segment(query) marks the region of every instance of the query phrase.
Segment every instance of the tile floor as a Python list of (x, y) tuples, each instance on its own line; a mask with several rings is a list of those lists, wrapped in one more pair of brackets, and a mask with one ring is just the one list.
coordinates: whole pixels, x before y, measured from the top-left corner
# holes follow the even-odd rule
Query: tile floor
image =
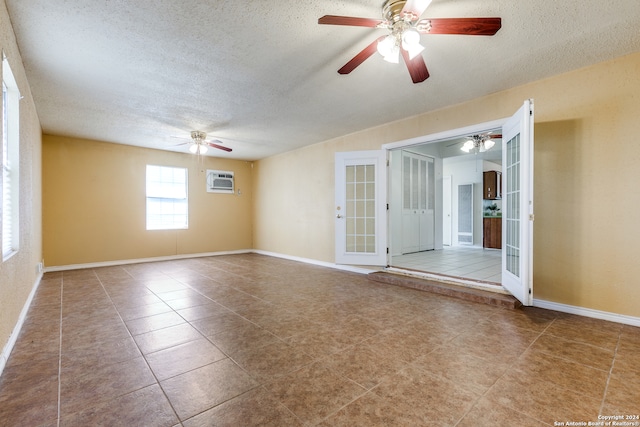
[(543, 426), (566, 421), (582, 422), (597, 421), (599, 415), (636, 415), (640, 413), (640, 328), (538, 309), (506, 310), (419, 291), (375, 283), (362, 275), (253, 254), (244, 254), (52, 273), (45, 274), (18, 340), (0, 380), (0, 426), (312, 426)]
[(483, 281), (501, 283), (501, 250), (487, 249), (469, 246), (446, 246), (441, 250), (425, 251), (392, 257), (391, 265), (395, 267), (402, 267), (417, 270)]

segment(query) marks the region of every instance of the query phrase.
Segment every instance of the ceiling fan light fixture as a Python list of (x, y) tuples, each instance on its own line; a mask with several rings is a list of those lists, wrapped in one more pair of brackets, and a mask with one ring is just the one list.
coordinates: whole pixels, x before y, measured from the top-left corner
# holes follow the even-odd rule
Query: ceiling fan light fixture
[(204, 144), (200, 143), (194, 143), (189, 147), (189, 151), (194, 154), (204, 154), (208, 151), (208, 147)]
[(472, 152), (470, 151), (474, 148), (474, 144), (473, 141), (469, 140), (467, 140), (461, 148), (461, 150), (467, 153)]
[(408, 52), (410, 61), (411, 60), (413, 59), (417, 56), (425, 49), (422, 45), (418, 43), (418, 44), (410, 46), (404, 49)]
[(402, 34), (402, 42), (403, 48), (407, 49), (409, 47), (420, 43), (420, 35), (418, 31), (414, 28), (407, 28)]
[(391, 35), (389, 35), (379, 42), (377, 46), (377, 50), (380, 55), (384, 57), (385, 57), (389, 56), (392, 52), (394, 48), (395, 44), (395, 38)]
[(420, 43), (421, 38), (419, 32), (414, 28), (407, 28), (402, 34), (402, 48), (408, 52), (410, 60), (414, 58), (422, 52), (425, 48)]
[(399, 63), (400, 51), (399, 46), (395, 45), (394, 45), (390, 53), (382, 58), (387, 62), (396, 64)]
[(461, 150), (467, 153), (474, 152), (475, 154), (479, 153), (483, 153), (491, 149), (495, 145), (495, 141), (492, 140), (490, 136), (486, 135), (473, 135), (462, 145)]

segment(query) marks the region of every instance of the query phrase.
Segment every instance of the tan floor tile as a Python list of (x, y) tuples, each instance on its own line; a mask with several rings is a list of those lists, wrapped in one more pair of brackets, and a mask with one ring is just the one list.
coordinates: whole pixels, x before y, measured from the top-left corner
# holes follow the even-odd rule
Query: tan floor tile
[(379, 384), (386, 376), (394, 373), (406, 365), (406, 363), (400, 359), (386, 355), (376, 351), (369, 346), (364, 344), (360, 344), (337, 353), (323, 359), (323, 361), (332, 371), (353, 381), (366, 389), (370, 389)]
[(458, 352), (455, 346), (444, 345), (425, 355), (418, 358), (413, 364), (421, 369), (432, 373), (457, 384), (464, 384), (465, 387), (478, 394), (483, 394), (507, 371), (511, 363), (507, 361), (496, 360), (489, 362), (473, 355)]
[(286, 426), (302, 426), (301, 422), (286, 408), (268, 392), (261, 388), (257, 388), (239, 396), (183, 422), (183, 427), (208, 427), (212, 426), (223, 427), (236, 427), (240, 424), (247, 426), (281, 427)]
[(43, 326), (38, 325), (34, 325), (27, 330), (22, 330), (11, 353), (9, 361), (13, 360), (14, 363), (29, 361), (36, 359), (43, 360), (58, 357), (60, 352), (60, 332), (59, 325), (52, 322), (52, 324)]
[[(194, 298), (203, 297), (200, 293), (190, 288), (185, 288), (177, 290), (161, 293), (157, 293), (156, 295), (165, 302), (179, 300), (187, 298)], [(208, 300), (209, 304), (212, 301)]]
[(621, 377), (623, 376), (635, 382), (640, 382), (640, 328), (636, 328), (629, 326), (625, 326), (620, 336), (620, 339), (616, 353), (614, 362), (613, 373)]
[(603, 396), (609, 375), (608, 371), (600, 370), (542, 352), (531, 350), (526, 353), (515, 363), (513, 368), (510, 372), (524, 380), (539, 380), (549, 382), (561, 387), (574, 390), (577, 393), (597, 399)]
[(152, 305), (164, 302), (162, 300), (146, 288), (141, 288), (143, 289), (129, 290), (129, 293), (125, 288), (116, 295), (110, 295), (112, 301), (118, 310), (133, 308), (141, 308), (147, 305)]
[(300, 351), (304, 352), (314, 358), (318, 358), (341, 351), (351, 346), (354, 341), (349, 337), (347, 337), (330, 328), (324, 327), (318, 327), (316, 330), (299, 333), (284, 339), (286, 343)]
[(212, 336), (220, 333), (234, 330), (234, 329), (243, 327), (252, 324), (248, 320), (230, 311), (228, 312), (222, 312), (214, 316), (209, 317), (189, 322), (205, 336)]
[(117, 363), (136, 358), (142, 356), (134, 340), (130, 337), (103, 341), (99, 343), (92, 343), (81, 346), (77, 346), (62, 352), (61, 363), (61, 368), (64, 375), (74, 376), (81, 375), (84, 370), (90, 370), (97, 366), (108, 365)]
[(351, 381), (333, 372), (328, 367), (321, 363), (314, 363), (269, 383), (264, 386), (286, 407), (301, 420), (310, 425), (316, 424), (348, 403), (365, 393), (365, 389)]
[(409, 363), (424, 355), (429, 353), (449, 339), (448, 335), (431, 334), (425, 329), (414, 328), (410, 330), (406, 329), (400, 330), (388, 330), (367, 339), (364, 343), (368, 345), (375, 351), (388, 357), (396, 358), (405, 362)]
[(197, 306), (185, 308), (176, 310), (179, 315), (189, 322), (191, 322), (202, 319), (215, 316), (222, 313), (229, 313), (230, 311), (226, 308), (218, 304), (213, 302), (209, 302), (209, 303)]
[(128, 321), (142, 318), (164, 313), (171, 312), (172, 308), (165, 303), (161, 301), (150, 304), (138, 306), (138, 305), (119, 308), (118, 311), (120, 315), (124, 321)]
[(514, 310), (507, 309), (499, 310), (487, 318), (488, 320), (502, 324), (508, 324), (520, 328), (533, 330), (538, 332), (542, 332), (546, 328), (558, 317), (558, 313), (553, 311), (531, 307), (521, 307), (521, 308)]
[(156, 381), (147, 364), (142, 357), (111, 365), (97, 366), (81, 375), (70, 376), (66, 375), (61, 376), (60, 393), (60, 406), (61, 416), (66, 416), (81, 411), (91, 405), (96, 405), (102, 402), (108, 401), (136, 390), (154, 384)]
[(185, 320), (175, 312), (168, 312), (132, 320), (125, 322), (132, 336), (133, 336), (177, 325), (185, 322)]
[(72, 327), (67, 327), (63, 322), (62, 331), (62, 352), (65, 353), (76, 348), (82, 348), (91, 345), (98, 345), (104, 342), (111, 342), (117, 340), (123, 340), (130, 337), (130, 333), (122, 322), (113, 320), (101, 325), (97, 322), (93, 322), (84, 326), (76, 325)]
[(282, 339), (301, 334), (311, 333), (317, 330), (321, 326), (317, 323), (309, 320), (302, 316), (296, 315), (289, 312), (284, 312), (282, 315), (275, 317), (271, 315), (265, 315), (264, 317), (255, 319), (255, 323)]
[(55, 426), (58, 414), (58, 380), (57, 375), (38, 379), (34, 382), (20, 379), (9, 384), (4, 380), (5, 374), (4, 372), (0, 385), (0, 424), (8, 426)]
[(496, 362), (512, 362), (518, 357), (522, 355), (536, 338), (539, 334), (534, 331), (523, 330), (524, 334), (508, 338), (491, 335), (485, 335), (478, 331), (470, 330), (459, 335), (452, 340), (446, 343), (447, 346), (457, 349), (458, 352), (486, 360), (491, 363)]
[(598, 415), (601, 398), (593, 398), (577, 393), (573, 389), (560, 387), (556, 384), (528, 377), (522, 378), (517, 372), (508, 373), (497, 381), (485, 396), (491, 402), (519, 411), (528, 416), (552, 425), (556, 422), (563, 422), (568, 420), (577, 421), (596, 421)]
[(215, 334), (208, 337), (216, 346), (226, 353), (232, 355), (241, 351), (247, 351), (251, 349), (256, 349), (281, 340), (266, 330), (252, 323), (246, 322), (233, 329)]
[(77, 413), (63, 417), (60, 422), (60, 427), (112, 426), (170, 427), (178, 424), (178, 419), (167, 399), (158, 385), (151, 386), (135, 391), (99, 405), (90, 405), (85, 409)]
[(558, 337), (553, 335), (549, 335), (545, 333), (531, 346), (532, 350), (543, 352), (581, 364), (601, 370), (608, 371), (612, 366), (614, 354), (613, 350), (610, 350)]
[(405, 407), (421, 420), (421, 425), (454, 425), (457, 420), (472, 407), (480, 395), (470, 390), (463, 384), (457, 384), (415, 367), (411, 366), (394, 375), (387, 377), (384, 382), (372, 390), (376, 395), (400, 407)]
[[(640, 415), (640, 380), (637, 375), (631, 376), (623, 374), (617, 374), (613, 373), (609, 381), (605, 397), (605, 406), (610, 411), (609, 414)], [(615, 413), (611, 411), (615, 408)]]
[(206, 297), (199, 295), (182, 298), (174, 299), (165, 301), (171, 308), (177, 311), (178, 310), (206, 305), (211, 304), (212, 300)]
[(222, 360), (165, 380), (160, 383), (168, 398), (181, 420), (185, 420), (244, 393), (258, 385), (249, 375), (229, 359)]
[(312, 362), (312, 358), (305, 353), (281, 341), (278, 341), (258, 348), (253, 348), (239, 351), (232, 355), (233, 360), (235, 361), (253, 377), (261, 383), (268, 382), (298, 369), (303, 366)]
[(203, 335), (188, 323), (183, 323), (178, 325), (165, 328), (138, 335), (133, 337), (143, 354), (147, 354), (171, 347), (191, 341), (203, 338)]
[(352, 427), (356, 426), (379, 427), (401, 427), (425, 425), (422, 418), (412, 412), (408, 405), (389, 401), (382, 398), (371, 392), (363, 396), (326, 418), (319, 426), (324, 427)]
[(221, 352), (218, 348), (205, 339), (201, 339), (192, 341), (152, 353), (145, 356), (145, 357), (156, 377), (160, 381), (189, 371), (226, 358), (225, 354)]
[[(636, 411), (640, 387), (640, 328), (529, 307), (518, 310), (508, 310), (371, 281), (364, 275), (255, 254), (240, 254), (49, 273), (45, 274), (0, 381), (0, 425), (52, 427), (59, 425), (155, 425), (167, 427), (213, 425), (432, 426), (511, 425), (524, 426), (552, 425), (554, 421), (591, 421), (600, 414), (630, 413)], [(58, 420), (58, 397), (63, 418)]]
[(502, 427), (526, 426), (529, 427), (539, 427), (548, 426), (548, 424), (525, 415), (515, 410), (494, 403), (482, 398), (464, 417), (456, 426), (459, 427), (477, 427), (481, 426)]
[(557, 336), (574, 341), (580, 342), (614, 351), (617, 345), (619, 336), (622, 329), (622, 325), (618, 323), (609, 322), (602, 320), (573, 315), (561, 314), (549, 327), (544, 333)]

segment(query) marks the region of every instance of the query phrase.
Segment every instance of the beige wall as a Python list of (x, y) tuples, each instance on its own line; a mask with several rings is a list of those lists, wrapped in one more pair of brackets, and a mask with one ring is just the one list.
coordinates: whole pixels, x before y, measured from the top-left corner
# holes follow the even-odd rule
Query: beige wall
[[(41, 130), (35, 107), (6, 8), (4, 2), (0, 2), (0, 48), (7, 58), (22, 96), (20, 103), (20, 151), (19, 178), (19, 250), (17, 254), (0, 264), (0, 351), (4, 351), (30, 293), (38, 280), (37, 264), (42, 260), (42, 252), (41, 237), (42, 233), (41, 214)], [(0, 371), (4, 362), (2, 353), (0, 359)]]
[[(56, 136), (43, 135), (43, 233), (44, 260), (47, 267), (189, 254), (252, 249), (252, 238), (251, 204), (252, 200), (251, 180), (252, 166), (248, 162), (192, 155)], [(189, 191), (189, 230), (146, 230), (145, 172), (147, 164), (181, 167), (188, 167)], [(236, 190), (241, 190), (241, 195), (206, 193), (206, 169), (234, 170)]]
[(353, 134), (259, 161), (254, 170), (254, 248), (328, 262), (334, 262), (334, 177), (334, 152), (368, 149), (380, 149), (383, 144), (490, 121), (512, 115), (528, 97), (535, 101), (535, 165), (534, 298), (632, 316), (640, 317), (640, 264), (637, 260), (640, 244), (637, 218), (640, 211), (640, 156), (638, 106), (640, 102), (640, 53), (508, 90), (466, 103)]

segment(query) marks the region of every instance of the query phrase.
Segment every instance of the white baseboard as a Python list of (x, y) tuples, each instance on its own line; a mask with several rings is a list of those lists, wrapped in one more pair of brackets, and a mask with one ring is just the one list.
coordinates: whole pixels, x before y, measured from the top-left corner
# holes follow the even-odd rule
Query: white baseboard
[(547, 301), (538, 299), (534, 299), (532, 304), (536, 307), (572, 314), (604, 320), (633, 326), (640, 327), (640, 318), (638, 317), (631, 316), (608, 312), (593, 309)]
[(102, 262), (79, 264), (45, 267), (43, 271), (48, 272), (64, 271), (91, 268), (109, 267), (113, 266), (135, 264), (151, 262), (168, 261), (174, 260), (195, 258), (224, 255), (250, 253), (255, 252), (250, 249), (242, 249), (244, 250), (227, 251), (203, 253), (166, 256), (137, 259), (119, 260)]
[(0, 376), (4, 369), (22, 328), (24, 324), (27, 314), (37, 290), (40, 284), (43, 274), (41, 273), (37, 276), (36, 280), (28, 297), (24, 304), (18, 319), (11, 334), (0, 355)]

